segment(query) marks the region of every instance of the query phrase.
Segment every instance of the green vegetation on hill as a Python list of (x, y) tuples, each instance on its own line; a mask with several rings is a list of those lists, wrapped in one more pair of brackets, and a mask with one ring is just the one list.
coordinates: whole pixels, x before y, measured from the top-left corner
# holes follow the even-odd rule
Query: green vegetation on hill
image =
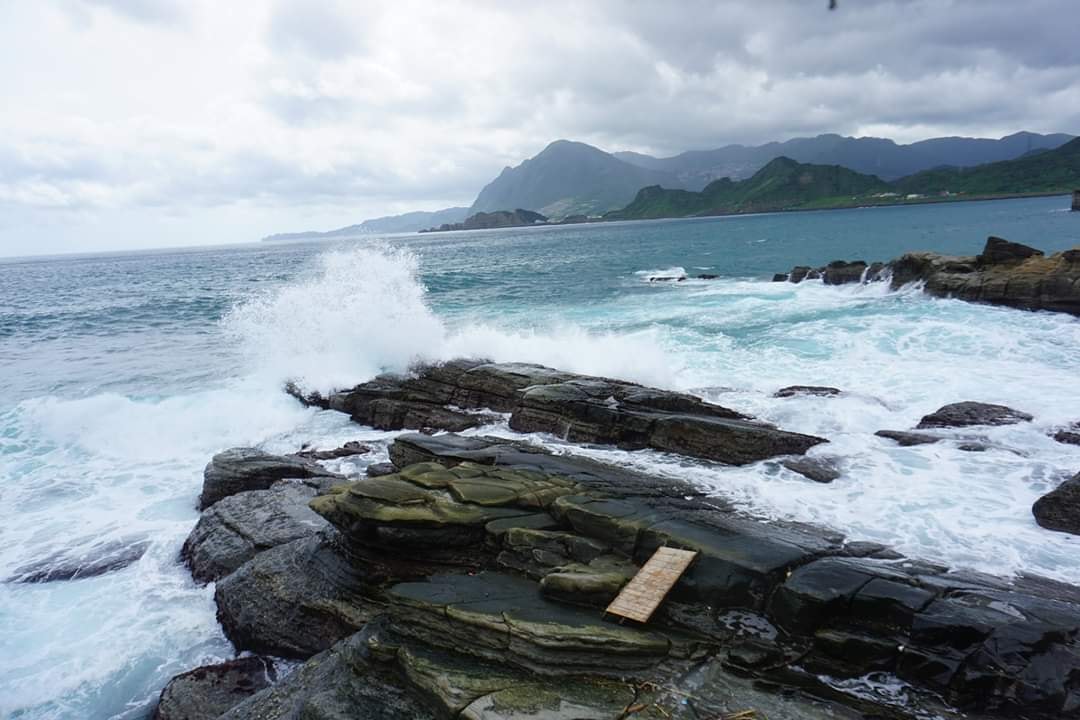
[(895, 184), (897, 190), (903, 193), (937, 194), (945, 192), (978, 195), (1067, 191), (1080, 187), (1080, 137), (1054, 150), (1035, 152), (1014, 160), (996, 162), (969, 168), (943, 168), (920, 172), (899, 180)]
[(712, 182), (700, 192), (664, 188), (656, 185), (643, 188), (626, 208), (605, 214), (605, 219), (613, 220), (703, 216), (767, 211), (817, 209), (906, 202), (919, 202), (1014, 195), (1067, 192), (1080, 187), (1080, 141), (1079, 137), (1053, 150), (1037, 151), (1014, 160), (995, 162), (971, 168), (945, 168), (921, 172), (890, 183), (840, 166), (803, 164), (785, 157), (777, 158), (746, 180), (736, 181), (726, 178)]
[(772, 161), (747, 180), (737, 181), (725, 178), (712, 182), (700, 192), (667, 189), (657, 186), (644, 187), (626, 208), (606, 214), (605, 219), (637, 219), (698, 216), (835, 206), (838, 199), (850, 202), (856, 197), (888, 192), (892, 189), (889, 184), (872, 175), (864, 175), (840, 166), (803, 164), (782, 156)]

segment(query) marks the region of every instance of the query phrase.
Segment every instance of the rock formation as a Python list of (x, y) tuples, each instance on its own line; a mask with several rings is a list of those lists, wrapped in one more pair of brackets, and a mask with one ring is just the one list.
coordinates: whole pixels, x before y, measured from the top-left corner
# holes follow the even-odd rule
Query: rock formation
[[(692, 486), (504, 439), (417, 434), (400, 435), (389, 450), (395, 473), (325, 488), (309, 504), (330, 524), (318, 533), (263, 550), (217, 583), (218, 616), (238, 649), (309, 660), (281, 682), (244, 699), (221, 716), (230, 720), (381, 717), (516, 719), (520, 718), (715, 717), (753, 708), (771, 718), (960, 718), (959, 713), (1050, 718), (1075, 716), (1080, 704), (1080, 590), (1032, 578), (1010, 582), (911, 561), (870, 543), (847, 543), (836, 533), (796, 524), (752, 520), (700, 494)], [(601, 609), (661, 544), (697, 550), (700, 555), (647, 627), (605, 621)], [(893, 673), (914, 687), (902, 706), (839, 692), (821, 677), (856, 678), (871, 672)], [(207, 512), (221, 513), (246, 495), (274, 492), (276, 486), (223, 499)], [(453, 389), (509, 398), (486, 381), (482, 389), (457, 381)], [(789, 688), (778, 696), (767, 687)]]
[(855, 269), (866, 264), (859, 261), (852, 263), (837, 261), (815, 271), (803, 266), (794, 268), (789, 274), (773, 278), (795, 282), (822, 276), (827, 284), (836, 284), (890, 279), (893, 288), (897, 288), (913, 282), (923, 282), (925, 292), (940, 297), (947, 297), (1030, 310), (1048, 310), (1080, 315), (1080, 247), (1046, 257), (1040, 250), (992, 236), (979, 256), (948, 256), (930, 252), (908, 253), (886, 264), (874, 263), (860, 275)]
[(303, 394), (293, 387), (290, 392), (309, 404), (345, 412), (358, 422), (386, 430), (417, 429), (460, 431), (489, 424), (502, 418), (490, 412), (510, 413), (509, 426), (519, 432), (547, 432), (572, 442), (614, 445), (626, 449), (650, 448), (733, 464), (744, 464), (780, 455), (801, 454), (825, 439), (785, 431), (689, 395), (650, 388), (628, 382), (568, 373), (537, 365), (460, 360), (438, 365), (421, 367), (408, 376), (385, 375), (348, 390), (325, 396)]
[[(1005, 580), (915, 561), (875, 543), (848, 542), (838, 533), (804, 524), (749, 518), (692, 485), (513, 440), (442, 432), (445, 426), (474, 428), (498, 417), (519, 432), (555, 433), (571, 441), (646, 448), (735, 464), (769, 459), (821, 483), (840, 476), (840, 458), (801, 454), (824, 439), (789, 433), (688, 395), (537, 366), (461, 360), (372, 381), (343, 392), (299, 397), (390, 429), (421, 428), (427, 432), (400, 434), (389, 448), (390, 463), (361, 478), (334, 477), (313, 461), (240, 449), (218, 454), (207, 469), (203, 496), (211, 501), (184, 547), (184, 557), (199, 580), (214, 580), (219, 621), (237, 650), (303, 661), (284, 680), (263, 686), (253, 681), (243, 660), (179, 675), (162, 694), (159, 718), (182, 718), (189, 707), (224, 720), (342, 720), (390, 717), (490, 720), (538, 718), (732, 717), (751, 709), (773, 720), (825, 720), (1018, 717), (1035, 720), (1080, 716), (1080, 589), (1033, 577)], [(646, 626), (606, 619), (604, 608), (661, 545), (696, 550), (697, 558)], [(936, 429), (1021, 422), (1031, 417), (1003, 406), (955, 402), (920, 422)], [(1040, 524), (1074, 516), (1076, 477), (1035, 505)], [(842, 689), (872, 676), (906, 683), (902, 701)], [(834, 394), (832, 387), (791, 386), (782, 395)], [(905, 444), (922, 436), (882, 432)]]
[(1056, 531), (1080, 535), (1080, 472), (1071, 478), (1067, 480), (1054, 490), (1038, 499), (1031, 508), (1037, 523), (1042, 527)]
[(1072, 211), (1080, 211), (1080, 190), (1074, 190), (1072, 197), (1072, 203), (1071, 207)]

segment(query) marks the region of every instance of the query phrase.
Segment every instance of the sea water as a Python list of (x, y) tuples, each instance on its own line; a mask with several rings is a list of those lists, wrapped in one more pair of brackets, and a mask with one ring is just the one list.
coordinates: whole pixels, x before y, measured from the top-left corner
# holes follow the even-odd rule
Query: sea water
[[(829, 438), (810, 453), (842, 458), (843, 477), (823, 486), (767, 462), (735, 469), (658, 453), (570, 448), (554, 438), (530, 438), (561, 452), (577, 452), (692, 481), (756, 515), (814, 522), (930, 560), (1005, 575), (1027, 572), (1080, 583), (1080, 549), (1074, 537), (1037, 528), (1030, 515), (1031, 502), (1080, 469), (1080, 448), (1054, 442), (1046, 432), (1080, 417), (1080, 319), (928, 298), (916, 288), (771, 283), (770, 276), (798, 264), (819, 265), (834, 259), (887, 260), (913, 248), (973, 254), (992, 233), (1054, 252), (1080, 243), (1080, 215), (1066, 212), (1063, 198), (388, 237), (292, 245), (266, 245), (0, 261), (0, 718), (144, 718), (169, 676), (233, 653), (215, 620), (213, 586), (197, 587), (176, 558), (194, 522), (202, 468), (214, 452), (240, 444), (291, 453), (305, 443), (332, 448), (352, 438), (375, 444), (377, 452), (334, 467), (354, 474), (382, 459), (392, 434), (354, 426), (339, 414), (303, 408), (279, 390), (287, 378), (322, 391), (355, 383), (414, 362), (464, 356), (539, 363), (687, 391), (793, 430)], [(1003, 403), (1035, 415), (1034, 423), (956, 433), (940, 444), (903, 448), (872, 434), (879, 429), (906, 429), (940, 405), (963, 399)], [(57, 566), (140, 543), (148, 548), (137, 563), (97, 577), (38, 584), (2, 582), (36, 563)], [(831, 385), (846, 391), (842, 397), (773, 398), (776, 389), (791, 384)], [(990, 447), (982, 453), (959, 450), (970, 436)], [(657, 282), (649, 278), (686, 274), (690, 280)], [(506, 426), (482, 430), (513, 436)]]

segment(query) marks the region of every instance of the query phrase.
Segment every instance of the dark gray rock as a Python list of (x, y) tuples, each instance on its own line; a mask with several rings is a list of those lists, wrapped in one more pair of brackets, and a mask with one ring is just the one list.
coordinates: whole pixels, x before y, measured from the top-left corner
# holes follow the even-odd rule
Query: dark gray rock
[(1033, 505), (1032, 511), (1036, 521), (1041, 527), (1051, 530), (1073, 534), (1080, 535), (1080, 473), (1064, 482), (1054, 490), (1038, 499)]
[(824, 397), (834, 397), (842, 394), (842, 391), (834, 387), (820, 386), (792, 385), (782, 388), (774, 393), (774, 397), (779, 398), (786, 398), (804, 395), (810, 395)]
[(838, 459), (831, 457), (802, 457), (785, 459), (780, 462), (781, 465), (790, 470), (816, 482), (823, 483), (829, 483), (837, 479), (841, 476)]
[(338, 448), (327, 450), (317, 450), (305, 448), (293, 454), (294, 456), (308, 460), (328, 460), (354, 456), (369, 453), (371, 448), (356, 441), (350, 441)]
[(795, 266), (788, 276), (789, 281), (793, 283), (798, 283), (809, 277), (807, 276), (811, 273), (812, 268), (805, 266)]
[(435, 720), (436, 716), (414, 690), (409, 692), (401, 677), (372, 659), (369, 648), (373, 638), (368, 632), (360, 632), (348, 637), (310, 659), (278, 683), (261, 691), (220, 716), (220, 720), (383, 720), (389, 718), (408, 718), (412, 720)]
[(1080, 423), (1074, 423), (1068, 427), (1056, 431), (1052, 437), (1058, 442), (1065, 444), (1080, 445)]
[(915, 445), (929, 445), (933, 443), (939, 443), (943, 438), (925, 433), (914, 433), (901, 430), (880, 430), (874, 435), (887, 438), (891, 440), (896, 440), (896, 444), (905, 447), (909, 447)]
[(930, 414), (923, 417), (917, 425), (917, 429), (967, 427), (980, 425), (997, 426), (1014, 424), (1031, 421), (1033, 417), (1026, 413), (1005, 406), (978, 402), (967, 401), (947, 405)]
[(5, 581), (11, 583), (39, 583), (74, 580), (98, 576), (124, 568), (138, 561), (149, 547), (149, 539), (134, 537), (100, 543), (87, 539), (86, 545), (61, 551), (16, 568)]
[(290, 658), (307, 658), (360, 629), (372, 615), (371, 608), (362, 597), (363, 581), (356, 568), (324, 538), (317, 536), (296, 540), (260, 553), (217, 584), (215, 595), (219, 620), (227, 636), (238, 649)]
[(788, 275), (784, 273), (778, 273), (773, 275), (772, 282), (784, 282), (788, 281)]
[(551, 433), (573, 442), (609, 444), (628, 449), (650, 448), (734, 464), (744, 464), (784, 454), (801, 454), (814, 445), (827, 441), (821, 438), (783, 431), (766, 424), (753, 421), (732, 410), (704, 402), (692, 396), (596, 378), (577, 378), (564, 383), (532, 386), (523, 392), (521, 401), (511, 414), (510, 427), (518, 431)]
[(823, 280), (826, 285), (836, 285), (862, 282), (864, 274), (868, 267), (866, 262), (862, 261), (855, 261), (851, 262), (838, 260), (830, 263), (826, 266), (823, 275)]
[(942, 438), (929, 434), (906, 431), (886, 430), (881, 430), (874, 433), (877, 436), (893, 440), (900, 445), (905, 447), (939, 442)]
[(231, 448), (215, 455), (205, 469), (203, 488), (199, 500), (199, 509), (204, 509), (225, 497), (242, 491), (267, 489), (276, 482), (283, 479), (311, 479), (317, 484), (328, 484), (345, 478), (323, 468), (314, 462), (300, 458), (270, 454), (255, 448)]
[(297, 482), (280, 481), (267, 490), (246, 491), (223, 498), (205, 511), (183, 545), (181, 556), (191, 570), (193, 578), (201, 583), (215, 581), (231, 573), (260, 552), (298, 539), (314, 535), (328, 526), (325, 520), (310, 509), (307, 503), (317, 494), (314, 489)]
[(176, 676), (170, 680), (162, 692), (151, 720), (208, 720), (216, 718), (256, 693), (272, 685), (276, 678), (276, 673), (271, 659), (255, 656), (241, 658), (214, 665), (203, 666)]
[(694, 396), (611, 379), (572, 374), (537, 365), (459, 360), (443, 364), (420, 367), (407, 376), (385, 375), (350, 390), (325, 397), (303, 396), (304, 402), (348, 412), (356, 421), (386, 429), (435, 427), (454, 431), (502, 419), (483, 412), (485, 408), (511, 413), (509, 424), (516, 431), (552, 433), (571, 441), (614, 445), (629, 449), (651, 448), (739, 465), (779, 455), (800, 454), (825, 439), (785, 431), (751, 419), (735, 411), (706, 402)]
[(990, 265), (1017, 262), (1033, 257), (1040, 257), (1045, 254), (1041, 251), (1019, 243), (1011, 242), (1002, 238), (991, 236), (987, 240), (984, 250), (978, 257), (979, 265)]
[(366, 473), (367, 477), (379, 477), (392, 474), (397, 472), (397, 468), (391, 462), (382, 462), (369, 465), (366, 469)]

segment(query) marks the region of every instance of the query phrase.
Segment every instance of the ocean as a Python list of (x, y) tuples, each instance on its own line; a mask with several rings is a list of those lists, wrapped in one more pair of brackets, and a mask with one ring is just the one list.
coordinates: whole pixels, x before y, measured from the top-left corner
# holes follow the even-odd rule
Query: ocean
[[(203, 466), (219, 450), (243, 444), (288, 453), (309, 442), (327, 448), (355, 439), (375, 444), (379, 452), (331, 465), (352, 474), (384, 458), (390, 434), (354, 426), (339, 414), (304, 408), (280, 391), (288, 378), (319, 391), (351, 384), (414, 362), (465, 356), (537, 363), (684, 390), (796, 431), (825, 436), (832, 442), (811, 452), (842, 457), (844, 476), (829, 485), (816, 484), (768, 462), (735, 469), (658, 453), (564, 447), (556, 438), (532, 438), (562, 452), (576, 452), (692, 481), (754, 514), (816, 523), (929, 560), (1004, 575), (1027, 572), (1080, 584), (1080, 546), (1074, 537), (1037, 528), (1030, 515), (1031, 502), (1080, 468), (1080, 448), (1053, 442), (1046, 431), (1080, 417), (1080, 319), (929, 298), (913, 287), (892, 292), (883, 284), (837, 287), (769, 282), (773, 273), (837, 259), (888, 260), (910, 249), (976, 254), (991, 233), (1053, 252), (1080, 244), (1080, 214), (1067, 212), (1066, 197), (404, 236), (286, 245), (263, 244), (0, 261), (0, 716), (26, 719), (143, 718), (166, 681), (176, 673), (232, 655), (215, 618), (212, 587), (197, 587), (177, 560), (180, 546), (194, 524)], [(903, 448), (872, 434), (879, 429), (908, 429), (925, 413), (960, 399), (998, 402), (1032, 413), (1033, 423), (972, 431), (993, 446), (985, 452), (961, 452), (958, 442)], [(45, 568), (131, 546), (147, 547), (137, 563), (97, 577), (36, 584), (5, 582), (35, 564)], [(773, 398), (776, 389), (792, 384), (832, 385), (846, 391), (840, 398)], [(716, 274), (718, 279), (649, 283), (650, 276)], [(514, 435), (505, 426), (481, 432)]]

